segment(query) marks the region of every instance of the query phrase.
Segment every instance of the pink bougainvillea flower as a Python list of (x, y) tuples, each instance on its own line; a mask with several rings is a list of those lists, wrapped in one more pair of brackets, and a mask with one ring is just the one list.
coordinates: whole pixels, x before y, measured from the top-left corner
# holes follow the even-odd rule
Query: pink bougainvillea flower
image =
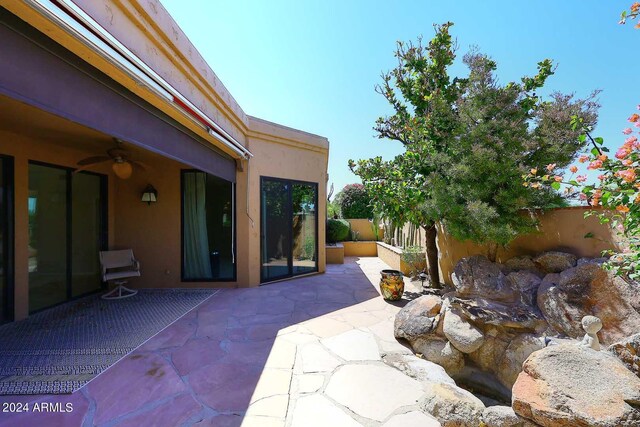
[(577, 166), (573, 165), (568, 169), (573, 173), (576, 173), (578, 169)]
[(630, 128), (625, 128), (622, 132), (624, 133), (622, 134), (628, 135), (632, 133), (632, 129)]
[(590, 203), (591, 206), (595, 207), (599, 206), (600, 200), (601, 199), (597, 198), (593, 197)]
[(589, 170), (593, 170), (601, 168), (603, 164), (602, 160), (594, 160), (588, 165), (587, 169)]
[(640, 121), (638, 122), (636, 122), (634, 126), (640, 128)]
[(604, 154), (603, 154), (599, 156), (598, 155), (598, 160), (602, 161), (603, 162), (607, 160), (608, 158), (608, 156)]
[(600, 176), (599, 174), (597, 178), (602, 181), (603, 180), (605, 179), (605, 175), (601, 174)]
[(624, 213), (629, 212), (629, 208), (627, 206), (623, 205), (619, 205), (617, 206), (616, 207), (616, 211)]
[(559, 175), (555, 175), (557, 176), (554, 176), (554, 180), (557, 182), (561, 182), (563, 178), (563, 177)]
[(589, 157), (586, 155), (581, 155), (578, 160), (580, 163), (584, 163), (589, 160)]
[(582, 200), (587, 200), (587, 195), (583, 193), (580, 193), (579, 195), (579, 199)]
[(636, 113), (635, 113), (631, 115), (628, 120), (630, 122), (638, 122), (640, 119), (640, 115)]
[(616, 175), (623, 179), (624, 181), (630, 183), (636, 180), (636, 174), (634, 169), (627, 169), (620, 171), (616, 172)]
[(629, 159), (624, 159), (622, 162), (623, 165), (628, 167), (632, 165), (633, 164), (633, 160)]
[(638, 140), (636, 136), (631, 136), (625, 140), (625, 144), (627, 144), (631, 145), (635, 144)]
[(556, 166), (556, 164), (554, 163), (552, 164), (550, 164), (546, 166), (546, 168), (548, 171), (552, 171)]
[(617, 151), (615, 155), (616, 158), (620, 159), (624, 159), (630, 154), (630, 150), (628, 147), (624, 146), (621, 146)]
[(579, 182), (585, 182), (587, 179), (586, 175), (580, 175), (576, 177), (576, 181)]

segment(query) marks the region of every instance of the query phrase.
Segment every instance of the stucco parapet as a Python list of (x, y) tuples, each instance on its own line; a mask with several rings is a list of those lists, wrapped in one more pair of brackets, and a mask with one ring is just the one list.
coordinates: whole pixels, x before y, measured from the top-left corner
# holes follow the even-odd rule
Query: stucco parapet
[(272, 142), (281, 143), (287, 145), (291, 145), (316, 151), (329, 151), (329, 141), (327, 138), (314, 134), (275, 123), (263, 119), (247, 115), (249, 128), (248, 136), (259, 139), (265, 139)]

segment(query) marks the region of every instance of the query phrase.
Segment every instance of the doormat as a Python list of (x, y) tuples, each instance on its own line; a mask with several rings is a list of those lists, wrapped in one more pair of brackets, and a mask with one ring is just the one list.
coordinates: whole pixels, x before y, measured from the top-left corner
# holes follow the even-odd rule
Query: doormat
[(61, 394), (72, 393), (136, 348), (217, 292), (218, 290), (153, 289), (149, 290), (140, 290), (136, 296), (119, 300), (102, 300), (98, 294), (64, 304), (33, 315), (22, 321), (10, 323), (0, 327), (0, 395)]

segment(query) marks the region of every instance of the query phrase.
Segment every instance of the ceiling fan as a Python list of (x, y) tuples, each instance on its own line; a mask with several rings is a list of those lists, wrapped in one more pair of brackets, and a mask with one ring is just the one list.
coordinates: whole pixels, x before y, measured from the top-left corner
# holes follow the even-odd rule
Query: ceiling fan
[(148, 168), (144, 164), (131, 158), (131, 154), (122, 146), (124, 145), (122, 141), (114, 138), (115, 144), (116, 146), (106, 151), (106, 155), (94, 156), (85, 158), (77, 162), (77, 165), (81, 167), (75, 171), (78, 172), (92, 165), (102, 163), (108, 161), (113, 161), (112, 168), (117, 177), (123, 179), (127, 179), (131, 176), (134, 169), (144, 171)]

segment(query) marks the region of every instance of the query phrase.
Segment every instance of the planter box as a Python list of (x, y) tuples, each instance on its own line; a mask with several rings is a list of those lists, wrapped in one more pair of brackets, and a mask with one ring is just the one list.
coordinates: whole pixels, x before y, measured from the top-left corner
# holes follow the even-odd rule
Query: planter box
[(377, 246), (375, 241), (347, 241), (342, 243), (344, 247), (344, 256), (365, 257), (373, 257), (377, 256)]
[[(402, 256), (403, 252), (401, 248), (395, 247), (382, 242), (376, 242), (378, 257), (393, 269), (399, 270), (406, 276), (410, 275), (411, 271), (411, 266), (402, 260)], [(426, 268), (426, 255), (424, 255), (424, 261), (421, 261), (418, 267), (420, 269)]]
[(339, 243), (331, 246), (329, 245), (325, 245), (326, 253), (326, 264), (344, 264), (344, 258), (345, 252), (343, 244)]

